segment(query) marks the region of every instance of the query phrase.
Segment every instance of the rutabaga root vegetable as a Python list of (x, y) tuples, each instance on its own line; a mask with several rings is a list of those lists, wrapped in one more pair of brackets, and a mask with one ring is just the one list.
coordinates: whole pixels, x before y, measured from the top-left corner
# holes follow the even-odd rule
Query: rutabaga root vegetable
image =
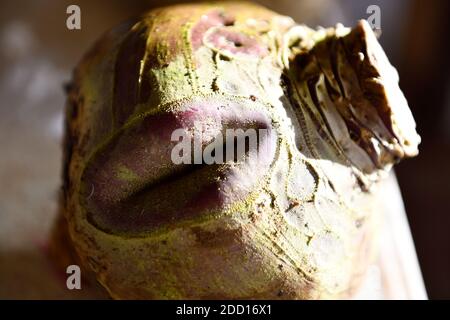
[[(398, 75), (388, 61), (367, 22), (361, 21), (352, 29), (342, 27), (314, 30), (254, 4), (221, 2), (216, 4), (180, 5), (153, 10), (110, 31), (87, 54), (76, 68), (68, 96), (62, 213), (53, 238), (54, 246), (62, 258), (67, 252), (102, 284), (113, 298), (170, 299), (206, 299), (227, 298), (300, 299), (349, 297), (358, 286), (366, 268), (374, 256), (377, 221), (381, 214), (374, 198), (374, 191), (393, 164), (402, 158), (416, 155), (420, 139), (406, 101), (398, 85)], [(174, 163), (172, 152), (179, 142), (173, 140), (172, 133), (179, 128), (190, 137), (201, 131), (200, 147), (205, 149), (214, 138), (229, 129), (264, 129), (266, 134), (241, 155), (222, 163), (202, 164)]]

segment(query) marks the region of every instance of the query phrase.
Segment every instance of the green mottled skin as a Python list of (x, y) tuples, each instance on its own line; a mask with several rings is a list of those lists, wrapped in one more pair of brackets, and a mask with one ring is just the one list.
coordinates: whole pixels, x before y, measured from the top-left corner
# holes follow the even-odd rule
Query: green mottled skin
[[(114, 29), (101, 39), (77, 67), (68, 99), (64, 196), (63, 207), (71, 242), (86, 269), (91, 270), (113, 298), (166, 299), (238, 298), (299, 299), (347, 297), (354, 292), (374, 254), (374, 242), (379, 214), (373, 191), (394, 162), (403, 157), (416, 155), (419, 139), (414, 130), (415, 125), (397, 82), (395, 71), (389, 64), (367, 24), (363, 21), (352, 31), (342, 27), (315, 31), (251, 3), (221, 3), (217, 4), (183, 5), (153, 10), (134, 21)], [(169, 140), (171, 130), (180, 126), (190, 130), (194, 119), (217, 134), (226, 128), (269, 128), (273, 134), (266, 141), (269, 148), (259, 159), (244, 158), (232, 163), (204, 167), (194, 171), (171, 163), (169, 155), (174, 143)]]

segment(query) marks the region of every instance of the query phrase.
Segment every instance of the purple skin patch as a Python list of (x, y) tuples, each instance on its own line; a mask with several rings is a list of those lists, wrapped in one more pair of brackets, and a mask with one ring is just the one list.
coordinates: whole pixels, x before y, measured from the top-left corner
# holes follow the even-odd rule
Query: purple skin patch
[[(208, 44), (217, 50), (232, 56), (237, 55), (247, 55), (257, 57), (262, 57), (268, 55), (268, 50), (255, 39), (243, 33), (233, 30), (234, 18), (226, 15), (221, 12), (216, 10), (202, 16), (200, 20), (191, 30), (191, 43), (194, 51), (198, 49), (204, 44)], [(216, 28), (209, 33), (206, 32), (212, 28)]]
[(229, 55), (234, 56), (244, 55), (255, 57), (263, 57), (267, 55), (268, 51), (266, 47), (262, 45), (255, 39), (243, 33), (237, 32), (230, 28), (224, 27), (219, 27), (206, 35), (205, 42), (213, 46), (217, 50), (225, 53)]
[(191, 41), (192, 47), (194, 51), (201, 47), (203, 44), (203, 38), (206, 31), (213, 27), (218, 26), (228, 26), (234, 24), (234, 18), (229, 16), (222, 12), (217, 10), (211, 12), (202, 16), (200, 20), (191, 30)]
[[(147, 116), (120, 132), (91, 158), (82, 176), (82, 198), (90, 222), (103, 231), (136, 235), (162, 227), (203, 216), (208, 213), (219, 212), (223, 207), (244, 199), (255, 189), (255, 185), (266, 175), (275, 157), (277, 141), (275, 131), (268, 116), (263, 112), (250, 110), (244, 105), (230, 101), (203, 101), (191, 101), (182, 106), (181, 111)], [(171, 151), (180, 141), (171, 141), (171, 135), (174, 130), (184, 128), (189, 133), (195, 124), (215, 127), (216, 133), (224, 133), (226, 129), (265, 129), (267, 133), (259, 142), (257, 150), (249, 150), (245, 159), (240, 159), (232, 165), (228, 163), (220, 164), (174, 164), (171, 159)], [(201, 141), (202, 150), (212, 141), (210, 136)], [(124, 168), (125, 178), (120, 173), (120, 168)]]

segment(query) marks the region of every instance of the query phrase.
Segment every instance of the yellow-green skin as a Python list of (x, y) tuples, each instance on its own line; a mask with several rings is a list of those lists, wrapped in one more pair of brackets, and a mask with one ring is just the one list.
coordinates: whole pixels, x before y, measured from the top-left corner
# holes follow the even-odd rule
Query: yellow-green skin
[[(363, 21), (352, 31), (343, 27), (315, 31), (253, 4), (220, 2), (216, 4), (182, 5), (153, 10), (134, 21), (115, 28), (103, 37), (77, 67), (68, 98), (63, 210), (71, 242), (85, 268), (90, 269), (113, 298), (126, 299), (307, 299), (348, 297), (353, 293), (373, 255), (378, 213), (373, 191), (392, 163), (405, 156), (414, 156), (419, 141), (409, 109), (397, 85), (398, 80), (367, 24)], [(201, 123), (215, 135), (227, 128), (263, 128), (269, 130), (264, 152), (221, 165), (202, 166), (174, 165), (170, 159), (170, 151), (176, 143), (170, 140), (171, 131), (180, 127), (192, 132), (194, 122)]]

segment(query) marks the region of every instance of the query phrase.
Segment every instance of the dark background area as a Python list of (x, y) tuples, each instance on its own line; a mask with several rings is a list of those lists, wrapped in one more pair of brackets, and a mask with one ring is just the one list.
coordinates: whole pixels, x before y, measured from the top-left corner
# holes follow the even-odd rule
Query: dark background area
[[(402, 162), (396, 169), (429, 298), (450, 298), (450, 92), (449, 63), (450, 2), (441, 0), (352, 1), (312, 0), (256, 0), (279, 12), (290, 16), (313, 27), (320, 25), (331, 26), (338, 22), (351, 27), (359, 19), (368, 17), (366, 10), (369, 5), (376, 4), (381, 8), (381, 42), (393, 65), (397, 67), (400, 75), (400, 85), (408, 100), (418, 126), (418, 131), (422, 138), (419, 156)], [(82, 55), (103, 32), (118, 23), (151, 7), (180, 1), (120, 0), (72, 1), (17, 1), (1, 1), (0, 9), (0, 126), (2, 135), (0, 141), (3, 145), (0, 167), (12, 166), (21, 174), (29, 174), (34, 170), (39, 170), (34, 179), (50, 185), (57, 184), (60, 154), (59, 143), (64, 103), (62, 83), (70, 79), (70, 72)], [(21, 200), (24, 191), (21, 184), (16, 186), (17, 174), (5, 169), (0, 172), (0, 190), (5, 200), (9, 193)], [(18, 223), (17, 215), (12, 222), (7, 222), (6, 212), (20, 212), (27, 209), (34, 210), (36, 205), (33, 201), (12, 209), (4, 203), (0, 203), (0, 218), (5, 230)], [(66, 9), (69, 4), (80, 5), (82, 29), (71, 31), (66, 28)], [(24, 148), (35, 152), (30, 159), (20, 153)], [(5, 160), (7, 155), (16, 152), (20, 160)], [(44, 134), (37, 122), (49, 129)], [(50, 141), (51, 146), (46, 147), (42, 141)], [(35, 201), (47, 200), (47, 195)], [(40, 210), (54, 210), (53, 207)]]

